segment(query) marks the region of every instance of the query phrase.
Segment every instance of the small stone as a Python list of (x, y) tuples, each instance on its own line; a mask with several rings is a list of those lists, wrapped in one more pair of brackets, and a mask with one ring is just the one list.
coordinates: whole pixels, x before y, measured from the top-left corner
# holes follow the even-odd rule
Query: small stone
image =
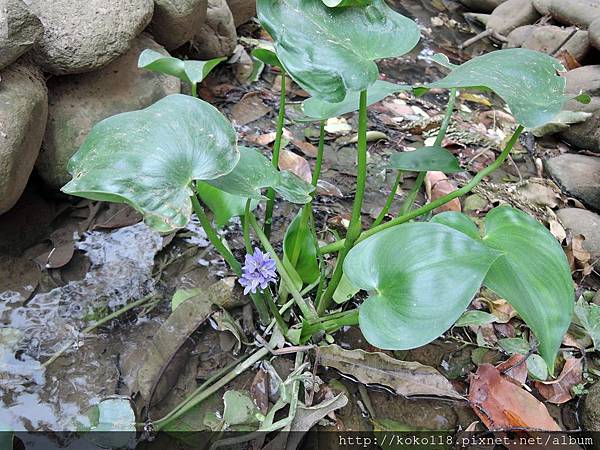
[(565, 229), (570, 229), (574, 235), (582, 234), (585, 238), (583, 245), (586, 250), (591, 253), (593, 257), (600, 255), (600, 215), (584, 209), (578, 208), (565, 208), (557, 211), (557, 217)]
[(50, 104), (48, 125), (46, 130), (42, 151), (36, 165), (38, 172), (48, 185), (58, 189), (71, 179), (66, 169), (68, 161), (83, 143), (88, 133), (95, 124), (106, 118), (116, 114), (145, 108), (167, 95), (180, 92), (180, 83), (177, 78), (139, 69), (137, 63), (139, 55), (143, 50), (148, 48), (168, 55), (164, 48), (155, 43), (148, 35), (143, 34), (134, 41), (132, 49), (103, 69), (92, 73), (52, 78), (48, 83)]
[(531, 0), (507, 0), (494, 10), (488, 20), (486, 28), (494, 31), (502, 35), (506, 36), (515, 29), (524, 25), (533, 24), (536, 20), (540, 18), (540, 15), (534, 7)]
[(207, 0), (155, 0), (155, 8), (154, 13), (150, 27), (150, 31), (155, 40), (169, 51), (177, 48), (192, 40), (197, 30), (201, 27), (205, 20), (207, 11)]
[(226, 0), (208, 0), (208, 8), (205, 22), (196, 33), (192, 43), (193, 49), (193, 57), (205, 60), (224, 56), (228, 56), (232, 54), (237, 44), (237, 34), (233, 16)]
[(546, 170), (559, 185), (563, 189), (569, 194), (577, 198), (594, 210), (600, 211), (600, 158), (597, 157), (573, 154), (565, 154), (546, 161), (545, 166)]
[(39, 69), (31, 65), (22, 63), (15, 63), (0, 73), (1, 82), (0, 89), (0, 215), (14, 206), (24, 190), (39, 153), (43, 135), (47, 120), (48, 102), (47, 92), (43, 76)]
[(154, 6), (153, 0), (81, 0), (27, 0), (32, 11), (41, 21), (44, 27), (44, 34), (31, 51), (34, 62), (47, 72), (58, 75), (88, 72), (104, 67), (112, 61), (127, 52), (131, 47), (133, 41), (149, 23), (152, 17)]
[(34, 15), (30, 11), (26, 4), (20, 0), (6, 0), (0, 4), (0, 12), (3, 16), (0, 20), (0, 54), (0, 70), (8, 66), (31, 48), (43, 33), (43, 27), (39, 19)]
[[(600, 383), (596, 382), (589, 390), (584, 402), (582, 414), (582, 419), (585, 431), (600, 431)], [(600, 446), (597, 442), (594, 448), (600, 450)]]
[(588, 29), (589, 35), (590, 44), (595, 48), (599, 50), (600, 50), (600, 18), (596, 18), (590, 25)]

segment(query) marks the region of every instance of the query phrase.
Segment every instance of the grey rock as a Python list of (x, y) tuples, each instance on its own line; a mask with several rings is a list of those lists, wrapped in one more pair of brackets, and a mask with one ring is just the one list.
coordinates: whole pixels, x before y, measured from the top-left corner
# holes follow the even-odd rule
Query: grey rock
[(495, 9), (488, 20), (486, 28), (491, 29), (502, 35), (506, 36), (515, 29), (524, 25), (532, 24), (541, 16), (534, 7), (531, 0), (507, 0)]
[(497, 7), (501, 4), (507, 0), (459, 0), (462, 4), (472, 11), (484, 13), (490, 13)]
[(596, 157), (574, 154), (565, 154), (546, 161), (545, 166), (546, 170), (559, 185), (569, 194), (577, 198), (594, 210), (600, 211), (600, 158)]
[(505, 46), (507, 48), (518, 48), (522, 46), (529, 38), (537, 28), (535, 25), (525, 25), (516, 28), (509, 33), (507, 37), (508, 41)]
[(31, 48), (43, 33), (43, 26), (37, 17), (31, 13), (26, 4), (20, 0), (0, 0), (0, 70), (8, 66)]
[(577, 68), (567, 72), (564, 76), (566, 79), (566, 92), (568, 96), (574, 97), (583, 92), (589, 94), (592, 98), (590, 104), (584, 104), (574, 100), (570, 100), (565, 104), (565, 109), (575, 111), (594, 112), (600, 110), (600, 65), (591, 65)]
[[(587, 31), (580, 30), (570, 37), (572, 30), (563, 28), (556, 26), (549, 25), (536, 27), (530, 35), (525, 40), (521, 47), (542, 52), (549, 54), (553, 54), (559, 48), (567, 50), (574, 58), (580, 61), (584, 58), (590, 49), (590, 44)], [(566, 38), (570, 39), (565, 43)]]
[(586, 28), (595, 20), (600, 17), (600, 2), (597, 0), (571, 0), (567, 1), (563, 0), (553, 0), (549, 2), (548, 7), (550, 14), (558, 21), (565, 24), (578, 26)]
[(172, 50), (177, 48), (192, 40), (197, 30), (201, 27), (205, 20), (207, 11), (207, 0), (154, 0), (155, 4), (154, 13), (150, 27), (150, 31), (157, 42), (162, 45), (168, 50)]
[(600, 50), (600, 18), (597, 18), (590, 24), (588, 28), (590, 44), (596, 49)]
[[(600, 153), (600, 110), (596, 110), (591, 117), (584, 122), (579, 124), (571, 125), (569, 129), (563, 132), (560, 136), (568, 143), (578, 148), (589, 150), (596, 153)], [(596, 107), (600, 105), (600, 101), (595, 101), (594, 104)], [(596, 176), (600, 176), (599, 172)], [(595, 99), (599, 100), (596, 96)]]
[(533, 4), (535, 9), (542, 15), (549, 15), (550, 13), (550, 5), (552, 1), (553, 0), (533, 0)]
[(22, 63), (15, 63), (0, 73), (2, 81), (0, 87), (0, 215), (14, 206), (24, 190), (39, 153), (47, 120), (48, 106), (48, 96), (42, 73), (34, 66)]
[[(235, 26), (237, 27), (249, 21), (256, 16), (256, 0), (227, 0), (227, 3), (233, 15)], [(490, 2), (501, 2), (506, 0), (483, 0)]]
[(137, 62), (140, 53), (148, 48), (168, 54), (165, 49), (157, 44), (148, 36), (144, 34), (135, 40), (130, 51), (99, 71), (83, 74), (58, 77), (49, 80), (49, 120), (44, 139), (42, 151), (36, 165), (38, 172), (48, 185), (54, 188), (61, 188), (70, 178), (66, 169), (68, 161), (81, 145), (88, 133), (95, 124), (108, 117), (120, 113), (145, 108), (163, 97), (180, 91), (180, 82), (176, 78), (138, 69)]
[(34, 14), (39, 17), (44, 27), (44, 34), (31, 51), (33, 59), (43, 70), (57, 75), (89, 72), (103, 67), (129, 50), (133, 41), (149, 23), (152, 17), (154, 4), (152, 0), (80, 0), (26, 0)]
[(237, 33), (232, 13), (226, 1), (227, 0), (208, 0), (208, 9), (205, 23), (200, 27), (195, 36), (193, 42), (193, 57), (201, 59), (210, 59), (218, 57), (227, 56), (232, 54), (237, 44)]
[[(582, 419), (585, 431), (600, 431), (600, 382), (596, 382), (589, 390), (584, 402), (582, 410)], [(596, 442), (593, 448), (597, 450), (600, 449), (600, 445)]]
[(595, 257), (600, 255), (600, 215), (584, 209), (576, 208), (567, 208), (557, 211), (557, 217), (565, 229), (570, 229), (575, 235), (580, 234), (585, 237), (584, 248), (588, 251)]

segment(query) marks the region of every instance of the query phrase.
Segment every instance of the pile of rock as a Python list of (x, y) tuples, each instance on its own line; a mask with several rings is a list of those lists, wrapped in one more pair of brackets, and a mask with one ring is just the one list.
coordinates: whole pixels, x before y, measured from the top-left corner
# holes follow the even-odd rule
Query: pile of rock
[(155, 0), (0, 0), (0, 215), (10, 209), (20, 196), (34, 167), (50, 187), (59, 188), (69, 180), (65, 165), (95, 123), (114, 114), (146, 107), (165, 95), (180, 92), (180, 83), (176, 79), (137, 69), (137, 58), (142, 50), (148, 48), (165, 53), (190, 44), (195, 51), (194, 57), (205, 59), (231, 55), (237, 43), (236, 26), (248, 21), (255, 13), (255, 0)]

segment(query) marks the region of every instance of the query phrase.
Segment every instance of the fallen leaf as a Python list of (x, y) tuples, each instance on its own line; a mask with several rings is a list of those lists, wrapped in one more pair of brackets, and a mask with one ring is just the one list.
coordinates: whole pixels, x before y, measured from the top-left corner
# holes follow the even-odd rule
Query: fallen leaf
[(335, 134), (346, 134), (352, 130), (351, 125), (347, 123), (346, 119), (342, 118), (332, 118), (328, 119), (324, 128), (328, 133)]
[(585, 236), (581, 235), (573, 235), (569, 233), (567, 235), (565, 253), (572, 272), (581, 271), (583, 275), (588, 275), (592, 271), (591, 255), (584, 247)]
[[(430, 171), (426, 173), (425, 182), (426, 192), (429, 202), (432, 202), (457, 190), (457, 188), (451, 183), (443, 172), (435, 171)], [(446, 211), (452, 211), (461, 212), (461, 204), (459, 199), (455, 198), (449, 202), (435, 209), (433, 213), (438, 213)]]
[(528, 372), (527, 365), (525, 362), (525, 356), (520, 354), (513, 354), (508, 360), (504, 361), (497, 365), (496, 364), (496, 369), (506, 376), (510, 377), (516, 381), (521, 384), (525, 384), (527, 378)]
[(312, 175), (310, 166), (307, 160), (291, 151), (284, 149), (280, 151), (279, 162), (279, 170), (287, 170), (293, 173), (302, 179), (310, 183), (312, 179)]
[(572, 70), (582, 66), (577, 59), (568, 51), (569, 50), (564, 48), (558, 52), (555, 56), (565, 67), (568, 70)]
[(276, 132), (271, 132), (264, 134), (259, 135), (255, 135), (249, 134), (244, 136), (244, 139), (249, 142), (258, 145), (266, 146), (271, 143), (275, 141), (276, 137)]
[(341, 198), (343, 198), (343, 194), (339, 188), (331, 183), (324, 180), (319, 179), (317, 183), (317, 193), (320, 195), (331, 196)]
[(592, 340), (594, 346), (597, 350), (600, 349), (600, 306), (593, 303), (588, 303), (581, 297), (576, 303), (574, 312), (581, 325)]
[(492, 105), (488, 98), (482, 95), (468, 92), (461, 92), (459, 96), (460, 99), (466, 101), (483, 105), (489, 107), (493, 106)]
[(62, 228), (56, 230), (50, 235), (51, 249), (35, 258), (35, 261), (39, 263), (43, 268), (50, 269), (62, 268), (69, 263), (73, 256), (75, 249), (73, 237), (74, 231), (69, 228)]
[(535, 430), (554, 431), (562, 431), (558, 425), (550, 415), (545, 405), (538, 400), (509, 377), (503, 376), (498, 369), (489, 364), (482, 364), (471, 378), (469, 392), (469, 403), (474, 411), (489, 430), (496, 430), (518, 428), (527, 428)]
[(313, 157), (317, 157), (318, 151), (317, 147), (312, 144), (309, 142), (303, 140), (297, 139), (292, 139), (291, 141), (294, 146), (295, 146), (303, 152), (306, 156)]
[[(367, 141), (367, 142), (371, 142), (381, 140), (385, 140), (389, 139), (387, 135), (385, 133), (378, 131), (367, 131), (366, 135)], [(358, 141), (358, 134), (353, 136), (352, 136), (348, 143), (357, 143)]]
[(251, 395), (260, 412), (264, 415), (266, 415), (268, 411), (269, 405), (269, 376), (268, 372), (261, 367), (257, 372), (253, 380), (250, 390)]
[(108, 203), (106, 207), (96, 216), (95, 223), (90, 230), (105, 229), (117, 229), (136, 224), (142, 220), (142, 214), (137, 211), (128, 205), (115, 203)]
[(250, 92), (241, 98), (239, 102), (235, 104), (231, 112), (231, 119), (237, 126), (242, 126), (257, 120), (267, 114), (271, 109), (267, 106), (264, 103), (257, 92)]
[(352, 376), (360, 382), (366, 384), (378, 384), (393, 389), (397, 394), (406, 396), (417, 395), (439, 396), (460, 399), (464, 398), (455, 389), (450, 382), (439, 373), (435, 368), (415, 362), (401, 361), (379, 352), (367, 352), (361, 349), (353, 350), (346, 350), (336, 345), (327, 345), (319, 348), (320, 362), (323, 366), (335, 368), (344, 374)]
[(536, 381), (535, 385), (541, 395), (550, 403), (559, 404), (565, 403), (573, 398), (571, 390), (574, 386), (582, 382), (582, 375), (583, 367), (582, 362), (583, 358), (571, 358), (566, 360), (562, 370), (558, 378), (552, 381)]

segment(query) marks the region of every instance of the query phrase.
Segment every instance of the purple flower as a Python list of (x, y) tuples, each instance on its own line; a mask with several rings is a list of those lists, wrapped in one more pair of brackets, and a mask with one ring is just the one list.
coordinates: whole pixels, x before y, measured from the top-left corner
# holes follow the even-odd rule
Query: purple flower
[(264, 290), (270, 282), (275, 282), (277, 276), (276, 273), (276, 264), (274, 260), (270, 258), (267, 253), (262, 253), (260, 249), (256, 248), (254, 250), (254, 254), (246, 254), (245, 259), (245, 263), (242, 268), (243, 272), (238, 281), (244, 288), (244, 295), (248, 294), (249, 292), (256, 293), (257, 288)]

